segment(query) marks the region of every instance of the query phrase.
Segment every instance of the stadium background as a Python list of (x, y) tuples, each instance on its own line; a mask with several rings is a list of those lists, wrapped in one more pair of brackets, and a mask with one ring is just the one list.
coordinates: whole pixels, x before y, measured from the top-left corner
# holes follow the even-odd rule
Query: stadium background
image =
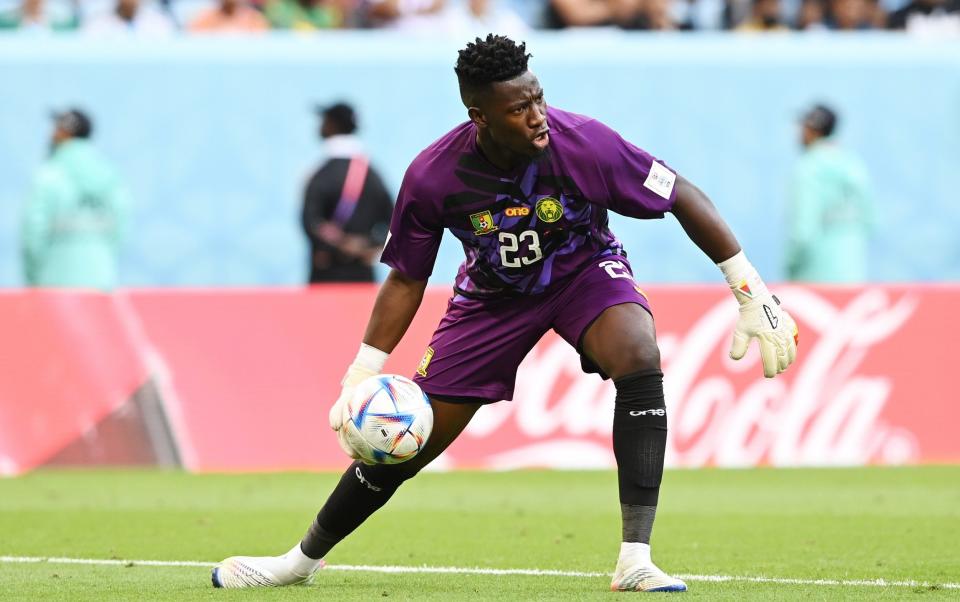
[[(0, 553), (51, 555), (28, 530), (17, 536), (18, 512), (41, 512), (43, 486), (31, 489), (31, 478), (74, 479), (35, 468), (70, 465), (182, 466), (190, 471), (335, 470), (344, 463), (332, 437), (314, 437), (362, 331), (375, 289), (359, 286), (305, 288), (306, 251), (298, 220), (304, 179), (321, 157), (313, 106), (341, 99), (354, 103), (361, 116), (361, 137), (394, 191), (414, 154), (464, 117), (451, 67), (462, 39), (443, 36), (415, 37), (385, 31), (338, 31), (309, 36), (275, 32), (255, 38), (94, 39), (76, 35), (42, 37), (13, 33), (0, 34), (0, 334), (0, 475), (31, 475), (7, 480), (11, 496), (0, 509), (11, 536)], [(800, 361), (783, 377), (769, 383), (760, 378), (755, 349), (742, 366), (723, 358), (736, 310), (715, 269), (672, 221), (644, 223), (614, 217), (614, 226), (656, 308), (672, 417), (670, 467), (845, 466), (960, 462), (951, 342), (960, 332), (951, 314), (960, 299), (960, 203), (960, 40), (878, 32), (745, 36), (722, 32), (641, 34), (602, 29), (525, 35), (549, 103), (600, 118), (689, 177), (711, 196), (768, 282), (782, 281), (786, 188), (798, 150), (798, 115), (815, 100), (832, 104), (841, 115), (839, 141), (863, 156), (874, 178), (879, 224), (872, 244), (871, 283), (856, 287), (776, 286), (804, 330)], [(112, 294), (22, 289), (17, 228), (32, 174), (47, 152), (50, 109), (83, 106), (96, 120), (95, 142), (118, 166), (136, 199), (121, 259), (122, 288)], [(491, 408), (438, 463), (438, 468), (612, 467), (608, 451), (610, 387), (579, 373), (574, 353), (550, 336), (529, 356), (516, 402)], [(445, 236), (424, 309), (387, 369), (409, 374), (441, 312), (462, 251)], [(906, 573), (957, 588), (955, 568), (928, 563), (929, 572)], [(156, 477), (90, 472), (87, 488)], [(111, 540), (104, 546), (79, 547), (74, 555), (138, 554)], [(863, 495), (871, 503), (910, 480), (887, 471), (889, 482)], [(807, 486), (836, 487), (843, 477), (811, 472)], [(927, 496), (944, 506), (958, 494), (947, 472), (943, 493)], [(790, 573), (787, 562), (769, 569), (775, 574), (833, 576), (835, 572)], [(956, 510), (936, 510), (928, 518), (956, 522)], [(183, 550), (172, 543), (162, 557), (183, 558)], [(238, 552), (207, 547), (193, 557)], [(875, 576), (872, 565), (843, 574)], [(712, 478), (709, 470), (682, 479)]]
[[(362, 120), (361, 135), (394, 191), (415, 154), (464, 117), (451, 65), (463, 40), (420, 38), (381, 32), (330, 32), (312, 37), (275, 33), (252, 44), (245, 39), (102, 40), (0, 36), (0, 73), (6, 91), (0, 116), (2, 177), (0, 188), (0, 286), (20, 285), (17, 225), (32, 173), (46, 153), (50, 109), (82, 104), (97, 118), (97, 144), (119, 164), (136, 200), (121, 266), (123, 283), (130, 286), (297, 285), (305, 279), (305, 247), (297, 219), (303, 183), (320, 156), (313, 105), (343, 98), (355, 103)], [(903, 282), (955, 280), (960, 276), (960, 241), (957, 237), (960, 141), (960, 54), (957, 40), (923, 40), (887, 33), (755, 37), (724, 34), (639, 35), (613, 31), (529, 35), (534, 67), (545, 87), (549, 103), (602, 119), (697, 183), (714, 199), (767, 280), (782, 280), (785, 199), (791, 166), (799, 153), (797, 120), (801, 111), (816, 100), (833, 104), (841, 115), (839, 140), (863, 156), (875, 177), (879, 222), (871, 263), (874, 280)], [(633, 256), (656, 255), (656, 261), (635, 261), (639, 282), (716, 282), (716, 270), (676, 226), (615, 221), (615, 229)], [(432, 281), (448, 284), (463, 254), (447, 236)]]

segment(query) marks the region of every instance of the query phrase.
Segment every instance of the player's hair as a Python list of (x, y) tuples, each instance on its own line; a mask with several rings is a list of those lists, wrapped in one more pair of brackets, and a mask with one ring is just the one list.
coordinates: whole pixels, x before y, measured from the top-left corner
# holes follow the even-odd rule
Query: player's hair
[(518, 44), (508, 37), (491, 34), (484, 39), (477, 38), (460, 51), (455, 69), (459, 82), (461, 97), (465, 105), (472, 106), (475, 94), (492, 83), (513, 79), (526, 71), (529, 59), (532, 55), (526, 52), (526, 43)]

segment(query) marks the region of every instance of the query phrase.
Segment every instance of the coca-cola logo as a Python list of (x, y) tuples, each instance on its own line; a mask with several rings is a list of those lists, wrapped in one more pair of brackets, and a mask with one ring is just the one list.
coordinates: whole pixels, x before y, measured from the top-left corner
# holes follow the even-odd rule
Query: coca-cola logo
[[(727, 356), (736, 312), (735, 300), (725, 298), (700, 314), (684, 331), (658, 331), (665, 377), (664, 381), (670, 428), (666, 463), (671, 466), (849, 465), (908, 462), (918, 457), (916, 438), (909, 430), (887, 423), (881, 416), (894, 388), (894, 375), (862, 369), (871, 351), (898, 332), (915, 312), (920, 298), (908, 293), (895, 297), (881, 288), (866, 289), (839, 305), (808, 289), (790, 287), (783, 291), (787, 309), (801, 326), (799, 361), (786, 373), (774, 379), (763, 378), (755, 345), (744, 359), (736, 363)], [(521, 365), (513, 401), (484, 407), (464, 432), (467, 439), (483, 439), (492, 444), (484, 464), (496, 468), (528, 466), (613, 467), (614, 460), (610, 444), (614, 390), (612, 383), (581, 372), (578, 354), (560, 338), (548, 338), (536, 347)]]

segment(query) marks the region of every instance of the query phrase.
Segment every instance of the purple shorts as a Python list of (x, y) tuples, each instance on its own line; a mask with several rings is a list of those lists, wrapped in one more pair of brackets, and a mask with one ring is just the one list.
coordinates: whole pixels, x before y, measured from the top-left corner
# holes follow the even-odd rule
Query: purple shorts
[(456, 401), (460, 397), (491, 401), (512, 399), (518, 365), (545, 333), (552, 329), (580, 352), (583, 371), (603, 374), (582, 352), (582, 338), (588, 327), (609, 307), (625, 303), (636, 303), (650, 311), (647, 299), (633, 280), (631, 267), (624, 256), (608, 256), (591, 260), (571, 279), (539, 295), (479, 300), (456, 295), (450, 299), (447, 309), (421, 361), (414, 379), (427, 394)]

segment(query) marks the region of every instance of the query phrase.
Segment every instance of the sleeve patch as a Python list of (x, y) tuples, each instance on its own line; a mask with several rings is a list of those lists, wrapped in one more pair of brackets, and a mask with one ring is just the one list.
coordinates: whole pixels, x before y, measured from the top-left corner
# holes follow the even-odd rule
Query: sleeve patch
[(676, 174), (658, 162), (653, 161), (648, 175), (644, 183), (644, 186), (663, 198), (669, 200), (676, 180)]

